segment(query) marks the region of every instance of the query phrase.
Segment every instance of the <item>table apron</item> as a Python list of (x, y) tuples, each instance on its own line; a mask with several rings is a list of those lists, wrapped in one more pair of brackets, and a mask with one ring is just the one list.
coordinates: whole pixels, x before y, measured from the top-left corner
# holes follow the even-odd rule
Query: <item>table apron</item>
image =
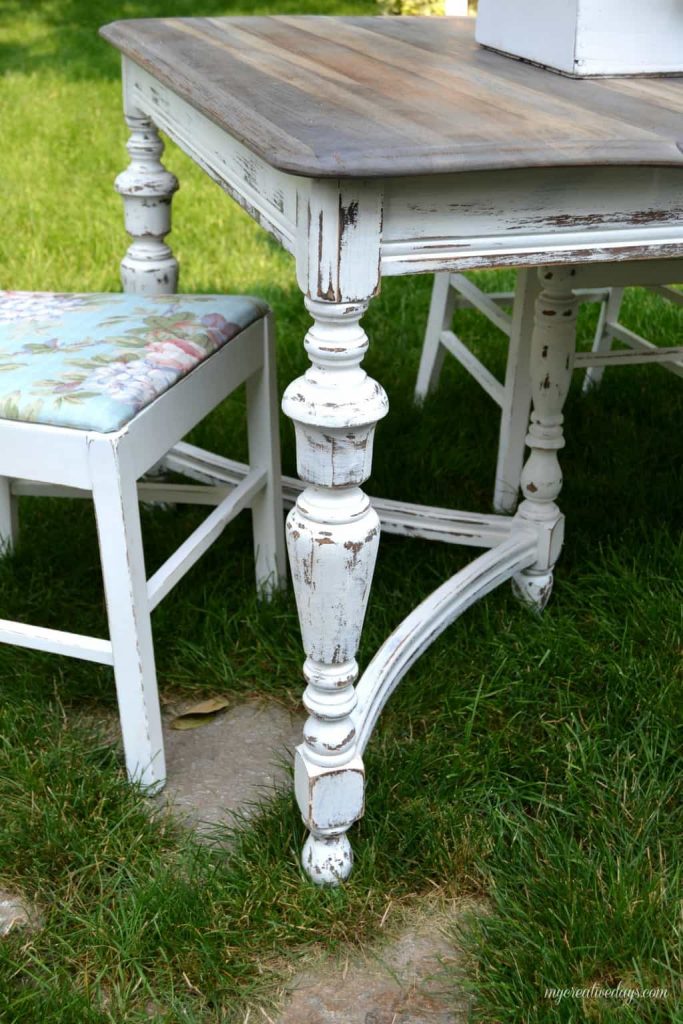
[(683, 255), (683, 169), (641, 166), (616, 168), (554, 168), (438, 175), (428, 178), (394, 178), (384, 184), (381, 272), (385, 276), (444, 270), (461, 270), (505, 266), (525, 266), (675, 258)]
[(556, 264), (628, 263), (683, 258), (683, 169), (651, 166), (519, 169), (383, 179), (307, 179), (274, 168), (143, 68), (124, 57), (124, 100), (127, 111), (146, 114), (290, 253), (310, 253), (309, 224), (314, 195), (336, 189), (346, 203), (356, 190), (366, 206), (371, 193), (381, 209), (380, 268), (382, 276), (503, 267), (538, 266)]

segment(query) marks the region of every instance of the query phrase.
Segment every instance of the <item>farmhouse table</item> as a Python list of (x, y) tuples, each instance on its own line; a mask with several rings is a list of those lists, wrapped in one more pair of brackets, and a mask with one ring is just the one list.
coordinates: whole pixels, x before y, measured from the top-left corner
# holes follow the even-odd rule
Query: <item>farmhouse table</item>
[[(295, 503), (287, 522), (288, 548), (305, 652), (305, 739), (296, 752), (295, 791), (308, 832), (303, 865), (314, 882), (335, 884), (351, 871), (352, 855), (346, 831), (363, 814), (365, 746), (385, 702), (418, 655), (472, 603), (510, 578), (521, 597), (540, 610), (548, 599), (563, 535), (563, 517), (556, 503), (562, 481), (557, 451), (563, 447), (562, 410), (571, 377), (577, 301), (573, 291), (598, 278), (603, 286), (679, 280), (683, 247), (683, 81), (671, 77), (575, 81), (477, 47), (469, 19), (299, 16), (161, 19), (116, 22), (102, 29), (102, 36), (122, 52), (125, 115), (130, 131), (130, 167), (117, 178), (132, 242), (122, 264), (123, 287), (136, 292), (174, 291), (178, 267), (164, 239), (170, 228), (170, 201), (178, 182), (161, 165), (160, 128), (295, 257), (298, 282), (313, 321), (304, 343), (312, 366), (286, 389), (282, 406), (295, 425), (300, 483), (285, 480), (285, 491)], [(531, 335), (532, 405), (520, 506), (513, 518), (369, 500), (360, 486), (370, 477), (374, 426), (388, 411), (387, 395), (360, 367), (369, 342), (360, 321), (383, 276), (504, 266), (521, 267), (529, 286), (519, 314)], [(356, 655), (379, 542), (380, 518), (384, 530), (482, 547), (486, 551), (442, 585), (396, 628), (359, 679)], [(194, 461), (193, 448), (182, 444), (168, 459), (208, 480), (235, 482), (242, 471), (238, 463)]]

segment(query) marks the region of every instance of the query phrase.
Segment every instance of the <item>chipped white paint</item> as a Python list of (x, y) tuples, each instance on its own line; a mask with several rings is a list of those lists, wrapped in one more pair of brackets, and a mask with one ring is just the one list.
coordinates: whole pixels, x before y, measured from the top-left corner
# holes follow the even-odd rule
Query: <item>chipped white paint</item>
[[(379, 518), (360, 486), (370, 476), (374, 427), (389, 409), (385, 393), (360, 367), (369, 341), (359, 322), (368, 302), (330, 303), (307, 297), (306, 304), (314, 319), (305, 343), (312, 366), (286, 389), (282, 410), (295, 422), (298, 472), (308, 484), (287, 518), (287, 543), (306, 659), (304, 704), (310, 716), (304, 730), (304, 744), (296, 750), (296, 797), (310, 833), (303, 855), (304, 866), (314, 881), (327, 884), (345, 878), (351, 869), (351, 851), (344, 832), (363, 812), (363, 766), (354, 755), (355, 733), (351, 716), (356, 702), (353, 684), (359, 672), (356, 657), (379, 541)], [(338, 293), (342, 275), (327, 264), (321, 290)], [(330, 233), (330, 228), (321, 221), (321, 230)]]
[(126, 121), (131, 133), (127, 146), (131, 159), (129, 167), (116, 178), (115, 187), (124, 200), (125, 225), (132, 241), (121, 264), (121, 278), (124, 291), (146, 294), (171, 294), (177, 291), (178, 264), (170, 248), (164, 240), (171, 229), (171, 199), (178, 186), (175, 176), (164, 168), (160, 159), (164, 148), (156, 126), (148, 117), (136, 111), (126, 112)]
[[(154, 790), (166, 781), (150, 617), (151, 610), (175, 585), (241, 509), (249, 504), (254, 510), (253, 523), (258, 587), (265, 596), (284, 581), (286, 572), (279, 474), (279, 446), (276, 431), (277, 401), (273, 375), (273, 336), (269, 316), (251, 325), (156, 400), (118, 432), (106, 434), (0, 419), (0, 493), (3, 530), (11, 526), (17, 493), (92, 495), (94, 500), (107, 605), (110, 640), (4, 620), (0, 621), (0, 642), (113, 665), (117, 691), (126, 764), (129, 777)], [(169, 500), (217, 506), (172, 557), (147, 582), (140, 527), (137, 480), (229, 393), (247, 381), (251, 467), (247, 467), (241, 484), (228, 492), (219, 484), (214, 495), (204, 487), (140, 483), (141, 497), (150, 492), (157, 501)], [(11, 488), (5, 484), (11, 477), (21, 477)], [(200, 451), (200, 463), (211, 455)]]
[(683, 256), (683, 175), (679, 169), (660, 167), (623, 167), (619, 168), (567, 167), (563, 168), (519, 169), (387, 179), (383, 181), (384, 203), (381, 255), (382, 276), (503, 266), (518, 267), (571, 262), (575, 264)]
[[(510, 516), (474, 513), (428, 506), (369, 496), (370, 503), (379, 516), (382, 532), (454, 544), (484, 548), (495, 547), (508, 538), (511, 528)], [(208, 504), (217, 504), (219, 494), (225, 496), (224, 487), (236, 487), (249, 471), (248, 465), (221, 456), (209, 455), (183, 441), (174, 447), (164, 460), (166, 467), (208, 484), (206, 491), (200, 491), (201, 500)], [(285, 507), (292, 507), (306, 485), (301, 480), (288, 476), (282, 476), (282, 499)], [(155, 485), (141, 484), (138, 489), (141, 498), (155, 500)], [(38, 493), (37, 486), (30, 490), (14, 485), (12, 493)], [(169, 500), (182, 500), (182, 491), (178, 490), (178, 497)]]

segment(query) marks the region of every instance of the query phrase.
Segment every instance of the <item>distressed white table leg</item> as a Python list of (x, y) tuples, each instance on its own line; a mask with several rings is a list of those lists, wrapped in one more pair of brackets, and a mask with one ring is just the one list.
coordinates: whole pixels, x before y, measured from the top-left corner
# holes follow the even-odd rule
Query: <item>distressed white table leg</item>
[(513, 584), (516, 593), (524, 601), (540, 611), (545, 607), (552, 589), (553, 567), (561, 551), (564, 529), (564, 518), (556, 503), (563, 481), (557, 452), (564, 446), (562, 409), (569, 390), (575, 351), (576, 320), (578, 301), (572, 291), (575, 269), (568, 267), (538, 269), (541, 290), (536, 300), (536, 311), (531, 346), (530, 378), (533, 407), (526, 442), (531, 451), (522, 471), (521, 487), (524, 498), (519, 507), (515, 518), (535, 527), (539, 538), (538, 558), (533, 566), (514, 577)]
[(131, 133), (127, 148), (131, 158), (130, 166), (116, 178), (115, 188), (123, 198), (126, 230), (133, 239), (121, 264), (121, 278), (124, 291), (147, 295), (176, 293), (178, 280), (178, 264), (164, 238), (171, 230), (171, 199), (178, 186), (176, 177), (162, 166), (161, 157), (164, 147), (156, 127), (148, 117), (134, 111), (127, 111), (125, 118)]
[(295, 791), (304, 820), (310, 831), (301, 860), (310, 877), (318, 884), (336, 884), (349, 875), (353, 859), (346, 831), (364, 812), (364, 775), (362, 759), (355, 752), (355, 730), (351, 716), (357, 703), (353, 684), (358, 675), (357, 652), (379, 541), (379, 519), (360, 486), (370, 475), (374, 425), (389, 410), (384, 390), (359, 367), (369, 341), (359, 322), (368, 302), (335, 303), (306, 299), (306, 305), (315, 320), (305, 340), (312, 367), (287, 388), (282, 409), (295, 423), (299, 474), (308, 484), (287, 519), (287, 542), (306, 658), (303, 672), (308, 685), (303, 700), (309, 716), (304, 729), (304, 743), (296, 750)]

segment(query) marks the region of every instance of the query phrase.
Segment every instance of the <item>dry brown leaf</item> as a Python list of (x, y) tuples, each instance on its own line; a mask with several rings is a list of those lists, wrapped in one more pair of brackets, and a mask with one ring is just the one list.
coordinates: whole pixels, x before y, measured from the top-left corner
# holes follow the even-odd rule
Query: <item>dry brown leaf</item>
[(212, 697), (191, 706), (184, 712), (174, 717), (170, 723), (170, 728), (177, 730), (188, 730), (208, 724), (215, 718), (216, 714), (229, 706), (229, 701), (223, 697)]

